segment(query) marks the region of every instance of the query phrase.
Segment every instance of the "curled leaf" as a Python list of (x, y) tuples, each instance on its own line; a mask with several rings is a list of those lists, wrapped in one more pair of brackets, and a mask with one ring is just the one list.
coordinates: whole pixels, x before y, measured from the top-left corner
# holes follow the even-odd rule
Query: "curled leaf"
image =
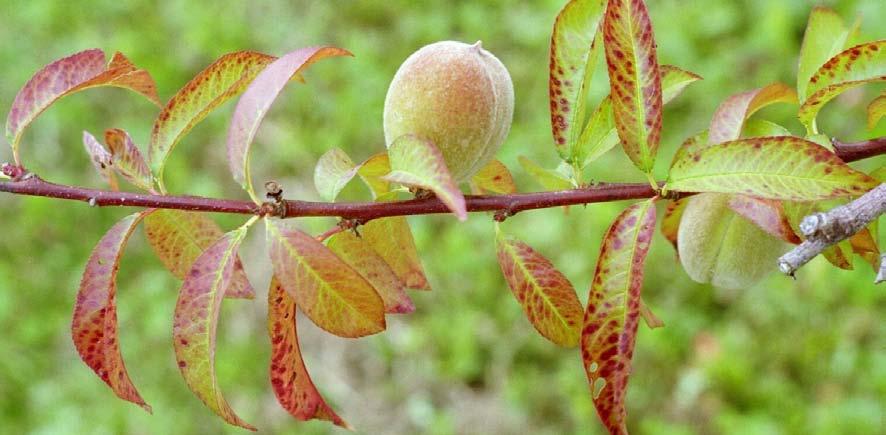
[(385, 330), (384, 303), (372, 285), (328, 248), (312, 237), (300, 231), (282, 228), (273, 220), (266, 220), (268, 251), (274, 271), (281, 284), (310, 319), (321, 328), (333, 334), (343, 337), (356, 338), (376, 333)]
[(511, 194), (516, 192), (516, 186), (509, 170), (500, 160), (492, 160), (472, 177), (471, 183), (478, 191), (478, 193), (489, 192), (497, 194)]
[(430, 290), (431, 288), (423, 269), (407, 219), (402, 216), (373, 219), (361, 227), (360, 231), (363, 240), (372, 247), (375, 252), (382, 257), (408, 289), (421, 290)]
[(229, 166), (234, 179), (247, 191), (254, 200), (258, 201), (253, 188), (249, 167), (249, 149), (260, 124), (270, 107), (284, 87), (292, 78), (313, 62), (327, 57), (351, 55), (348, 51), (333, 47), (307, 47), (290, 52), (269, 64), (248, 86), (237, 104), (228, 130), (227, 151)]
[(332, 148), (321, 156), (315, 168), (314, 175), (314, 183), (317, 190), (323, 200), (330, 202), (335, 201), (337, 196), (358, 171), (359, 167), (355, 166), (353, 162), (347, 154), (339, 148)]
[(739, 139), (746, 119), (762, 108), (771, 104), (782, 102), (787, 103), (797, 103), (797, 96), (793, 89), (782, 83), (775, 83), (765, 87), (756, 89), (731, 96), (719, 106), (714, 115), (709, 130), (709, 143), (714, 144), (732, 140)]
[(882, 117), (886, 116), (886, 93), (884, 93), (870, 102), (867, 108), (867, 127), (871, 130), (875, 128)]
[(112, 167), (112, 155), (105, 147), (101, 145), (93, 135), (86, 131), (83, 131), (83, 143), (90, 160), (103, 180), (108, 183), (112, 190), (116, 191), (119, 189), (115, 175)]
[(555, 344), (566, 347), (573, 347), (578, 344), (582, 315), (582, 307), (571, 283), (551, 262), (526, 244), (503, 234), (496, 226), (496, 240), (497, 258), (503, 274), (513, 294), (522, 307), (528, 319), (540, 334)]
[(407, 314), (415, 311), (415, 306), (406, 293), (404, 284), (380, 255), (374, 251), (370, 244), (352, 232), (344, 231), (334, 235), (327, 241), (327, 247), (342, 260), (350, 266), (368, 282), (378, 293), (382, 299), (387, 313)]
[(153, 190), (153, 181), (150, 171), (139, 150), (132, 140), (128, 133), (120, 129), (108, 129), (105, 133), (105, 141), (112, 156), (113, 168), (128, 181), (134, 185), (147, 191)]
[(151, 211), (145, 211), (128, 216), (113, 226), (100, 241), (88, 260), (80, 285), (74, 310), (72, 325), (72, 335), (75, 346), (82, 359), (114, 392), (117, 396), (140, 406), (150, 413), (152, 408), (145, 403), (130, 379), (120, 352), (117, 331), (116, 296), (116, 276), (123, 251), (129, 238), (143, 217)]
[(440, 150), (431, 142), (413, 135), (404, 135), (394, 140), (388, 150), (388, 154), (392, 171), (382, 179), (390, 182), (394, 182), (409, 186), (431, 190), (456, 216), (461, 221), (467, 220), (467, 212), (464, 197), (448, 170)]
[(374, 201), (390, 192), (390, 183), (382, 178), (391, 172), (390, 162), (386, 151), (372, 156), (358, 167), (357, 172), (360, 177), (371, 191)]
[(773, 200), (760, 198), (744, 195), (735, 195), (729, 198), (728, 206), (736, 213), (755, 224), (758, 227), (770, 235), (778, 239), (794, 244), (798, 244), (802, 241), (792, 228), (781, 202)]
[(225, 289), (229, 286), (233, 273), (237, 250), (248, 229), (244, 226), (226, 234), (207, 249), (197, 258), (182, 285), (175, 309), (173, 331), (173, 342), (179, 369), (190, 390), (214, 412), (230, 424), (252, 430), (256, 429), (238, 417), (224, 398), (219, 387), (215, 372), (216, 331)]
[(279, 403), (294, 417), (302, 421), (316, 419), (325, 420), (347, 429), (352, 428), (326, 403), (313, 383), (303, 361), (297, 336), (296, 307), (294, 299), (284, 289), (274, 276), (271, 281), (268, 297), (268, 330), (272, 344), (269, 374), (272, 387)]
[(643, 268), (654, 230), (656, 215), (653, 200), (647, 200), (630, 206), (616, 218), (605, 235), (602, 244), (584, 318), (580, 344), (582, 357), (594, 403), (600, 419), (611, 433), (627, 433), (625, 425), (626, 414), (625, 401), (628, 378), (631, 372), (632, 357), (641, 309), (641, 289), (643, 282)]

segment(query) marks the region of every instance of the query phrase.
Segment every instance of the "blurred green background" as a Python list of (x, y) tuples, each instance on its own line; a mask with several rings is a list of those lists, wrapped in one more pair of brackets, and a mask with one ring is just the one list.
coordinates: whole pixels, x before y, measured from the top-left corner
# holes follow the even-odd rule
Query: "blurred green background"
[[(289, 86), (262, 125), (253, 152), (256, 178), (281, 180), (289, 198), (316, 199), (311, 175), (318, 156), (338, 145), (359, 161), (384, 148), (381, 121), (383, 97), (397, 66), (414, 50), (437, 39), (480, 40), (509, 67), (517, 89), (514, 127), (498, 158), (511, 168), (522, 192), (539, 189), (517, 165), (517, 156), (526, 155), (552, 168), (557, 162), (550, 133), (547, 97), (548, 42), (554, 16), (565, 1), (304, 1), (200, 4), (186, 0), (153, 2), (6, 0), (0, 6), (0, 103), (6, 109), (31, 74), (50, 61), (89, 47), (119, 50), (153, 74), (164, 101), (207, 64), (226, 52), (248, 49), (280, 54), (301, 46), (330, 43), (351, 49), (357, 58), (322, 61), (307, 71), (308, 85)], [(658, 235), (647, 263), (644, 298), (668, 326), (656, 330), (640, 327), (628, 397), (629, 426), (635, 433), (836, 434), (883, 433), (886, 390), (886, 296), (873, 286), (871, 267), (856, 261), (856, 271), (837, 271), (819, 259), (802, 269), (796, 282), (774, 273), (750, 290), (726, 291), (691, 282), (677, 264), (671, 247)], [(450, 216), (409, 218), (434, 291), (412, 293), (419, 310), (411, 316), (391, 316), (385, 334), (358, 340), (335, 339), (306, 322), (299, 328), (307, 364), (322, 393), (360, 433), (601, 433), (577, 351), (557, 348), (536, 334), (505, 286), (494, 258), (492, 219), (479, 213), (462, 225)], [(81, 203), (0, 195), (0, 427), (4, 433), (71, 433), (112, 434), (243, 433), (224, 424), (187, 390), (174, 363), (170, 339), (172, 312), (179, 284), (154, 258), (140, 233), (131, 241), (119, 277), (120, 342), (132, 378), (156, 413), (152, 416), (119, 399), (79, 360), (69, 337), (70, 314), (82, 270), (91, 249), (108, 227), (132, 210), (91, 208)], [(679, 65), (705, 77), (666, 108), (664, 136), (655, 175), (663, 179), (672, 153), (683, 138), (706, 127), (714, 108), (728, 95), (779, 80), (791, 84), (810, 2), (755, 0), (710, 1), (650, 0), (660, 62)], [(221, 385), (236, 412), (266, 433), (323, 433), (340, 431), (323, 423), (298, 423), (277, 406), (266, 377), (269, 353), (263, 296), (270, 276), (259, 227), (241, 250), (248, 273), (260, 294), (256, 301), (226, 301), (219, 331), (217, 362)], [(62, 100), (33, 124), (23, 143), (23, 158), (31, 170), (54, 182), (100, 187), (79, 140), (84, 129), (98, 135), (106, 128), (125, 128), (144, 145), (158, 109), (128, 91), (101, 88)], [(584, 302), (603, 232), (625, 202), (522, 213), (503, 225), (546, 255), (573, 281)], [(224, 145), (230, 102), (194, 130), (178, 147), (167, 168), (167, 184), (173, 193), (245, 198), (226, 170)], [(876, 132), (864, 129), (864, 107), (878, 89), (847, 94), (826, 107), (819, 123), (823, 131), (847, 141), (885, 135), (884, 122)], [(882, 38), (886, 9), (881, 0), (825, 0), (848, 20), (863, 17), (863, 40)], [(596, 180), (641, 182), (644, 178), (617, 149), (588, 168)], [(759, 115), (801, 131), (791, 106), (768, 108)], [(297, 224), (316, 233), (334, 224), (330, 219), (305, 219)], [(595, 104), (607, 90), (604, 74), (597, 74), (591, 95)], [(346, 199), (366, 198), (366, 191), (356, 183), (344, 193)], [(227, 229), (243, 221), (241, 217), (217, 216)], [(12, 159), (6, 146), (0, 148), (0, 162)]]

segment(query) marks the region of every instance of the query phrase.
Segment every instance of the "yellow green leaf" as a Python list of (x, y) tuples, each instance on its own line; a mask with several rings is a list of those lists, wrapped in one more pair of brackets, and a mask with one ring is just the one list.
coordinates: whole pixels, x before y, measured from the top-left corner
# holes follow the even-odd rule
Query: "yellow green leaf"
[(333, 148), (328, 151), (319, 159), (314, 172), (314, 183), (317, 190), (323, 200), (330, 202), (335, 201), (336, 197), (352, 178), (356, 175), (358, 168), (344, 151), (339, 148)]
[(477, 193), (489, 192), (497, 194), (511, 194), (516, 192), (516, 186), (509, 170), (500, 160), (492, 160), (485, 166), (478, 171), (472, 178), (471, 183), (480, 191)]
[(464, 198), (446, 166), (441, 152), (433, 143), (413, 135), (404, 135), (394, 140), (388, 149), (388, 154), (392, 171), (382, 179), (408, 186), (431, 190), (451, 210), (460, 221), (467, 221), (467, 212)]
[(371, 246), (373, 250), (381, 256), (407, 288), (417, 290), (430, 290), (431, 288), (423, 269), (407, 219), (403, 216), (374, 219), (363, 225), (360, 229), (360, 233), (364, 241)]
[(390, 193), (390, 183), (382, 178), (391, 172), (390, 162), (386, 151), (372, 156), (359, 166), (357, 173), (371, 191), (374, 200), (379, 200), (379, 197)]
[(829, 8), (821, 6), (815, 6), (810, 14), (800, 51), (799, 64), (797, 76), (797, 91), (802, 102), (807, 96), (806, 89), (812, 76), (824, 63), (845, 48), (851, 31), (846, 26), (844, 20), (836, 12)]
[(415, 307), (405, 291), (405, 285), (380, 255), (362, 238), (349, 231), (343, 231), (332, 236), (327, 243), (328, 248), (364, 278), (378, 292), (382, 299), (387, 313), (407, 314), (414, 311)]

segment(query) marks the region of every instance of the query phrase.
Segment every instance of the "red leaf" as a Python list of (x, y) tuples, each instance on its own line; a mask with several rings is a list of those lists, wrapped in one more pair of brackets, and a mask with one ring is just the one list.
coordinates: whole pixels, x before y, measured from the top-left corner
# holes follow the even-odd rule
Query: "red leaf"
[(654, 199), (631, 205), (616, 218), (604, 237), (589, 298), (581, 336), (581, 353), (596, 409), (604, 425), (613, 433), (627, 433), (625, 422), (626, 417), (625, 400), (628, 378), (631, 371), (631, 362), (641, 308), (641, 290), (643, 279), (643, 268), (655, 225), (655, 215)]
[(98, 173), (102, 178), (110, 187), (112, 191), (117, 191), (119, 188), (115, 175), (111, 167), (112, 163), (112, 155), (104, 146), (100, 144), (94, 136), (87, 131), (83, 131), (83, 143), (90, 160)]
[(768, 86), (733, 95), (726, 100), (719, 106), (714, 115), (709, 130), (709, 143), (714, 144), (739, 139), (746, 119), (762, 108), (772, 104), (781, 102), (797, 104), (797, 95), (794, 90), (782, 83), (775, 83)]
[(139, 150), (127, 132), (121, 129), (108, 129), (105, 133), (105, 142), (110, 150), (114, 169), (122, 176), (134, 185), (148, 191), (153, 190), (153, 180), (149, 169)]
[(120, 352), (117, 334), (116, 295), (116, 276), (123, 251), (130, 236), (141, 220), (150, 210), (128, 216), (113, 226), (99, 242), (88, 261), (80, 285), (74, 310), (72, 325), (72, 335), (75, 346), (82, 359), (104, 382), (108, 384), (117, 396), (140, 406), (150, 413), (152, 408), (144, 402), (129, 377)]
[(302, 357), (297, 336), (296, 307), (295, 301), (283, 288), (274, 276), (271, 281), (268, 297), (268, 330), (272, 345), (269, 375), (274, 393), (282, 407), (298, 420), (306, 421), (314, 419), (326, 420), (344, 428), (352, 430), (350, 426), (336, 414), (324, 400), (310, 378)]
[(739, 215), (747, 219), (772, 236), (790, 243), (799, 244), (801, 241), (799, 237), (793, 230), (782, 206), (781, 202), (767, 199), (759, 198), (743, 195), (734, 195), (729, 200), (729, 207)]

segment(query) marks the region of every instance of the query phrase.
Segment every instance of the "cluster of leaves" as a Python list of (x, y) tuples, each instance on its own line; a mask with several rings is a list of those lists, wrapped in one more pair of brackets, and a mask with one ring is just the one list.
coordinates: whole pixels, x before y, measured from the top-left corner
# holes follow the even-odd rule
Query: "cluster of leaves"
[[(102, 237), (86, 264), (74, 310), (72, 337), (80, 356), (118, 396), (150, 410), (126, 372), (117, 337), (115, 277), (127, 242), (142, 221), (150, 245), (170, 273), (183, 280), (174, 315), (173, 344), (180, 371), (191, 391), (229, 424), (255, 429), (235, 414), (222, 395), (213, 366), (221, 302), (226, 298), (252, 299), (255, 294), (238, 255), (238, 248), (255, 221), (265, 220), (268, 254), (274, 270), (268, 295), (271, 346), (270, 381), (280, 404), (298, 420), (321, 419), (349, 427), (322, 399), (301, 358), (295, 319), (299, 310), (321, 328), (337, 336), (357, 338), (385, 330), (385, 315), (415, 310), (406, 290), (430, 290), (404, 216), (360, 222), (359, 233), (345, 227), (317, 237), (286, 226), (273, 216), (254, 217), (227, 234), (204, 214), (175, 210), (148, 209), (123, 218)], [(801, 54), (797, 91), (778, 83), (732, 96), (717, 109), (709, 129), (687, 139), (674, 156), (663, 192), (731, 194), (730, 208), (768, 233), (791, 243), (798, 243), (797, 221), (808, 212), (863, 193), (877, 184), (875, 178), (852, 169), (834, 155), (828, 137), (819, 134), (814, 118), (823, 105), (843, 91), (865, 83), (886, 80), (886, 40), (851, 45), (854, 33), (830, 9), (814, 9)], [(521, 165), (548, 190), (585, 186), (584, 172), (591, 163), (618, 144), (658, 190), (651, 172), (659, 146), (663, 106), (700, 76), (673, 66), (659, 65), (651, 20), (642, 0), (570, 0), (557, 17), (551, 41), (550, 100), (553, 139), (563, 164), (553, 171), (521, 158)], [(616, 217), (603, 239), (586, 307), (582, 307), (572, 283), (542, 255), (496, 226), (497, 256), (505, 279), (529, 320), (542, 336), (558, 345), (580, 349), (595, 406), (603, 424), (614, 433), (626, 433), (625, 395), (640, 316), (652, 326), (661, 324), (642, 302), (643, 267), (656, 225), (656, 197), (630, 205)], [(228, 130), (227, 153), (231, 174), (258, 206), (263, 203), (253, 186), (248, 155), (259, 125), (277, 96), (291, 80), (303, 82), (302, 73), (314, 61), (351, 54), (336, 47), (308, 47), (278, 57), (247, 51), (226, 54), (202, 71), (167, 102), (154, 122), (146, 160), (129, 134), (119, 129), (106, 130), (103, 144), (87, 131), (82, 140), (97, 170), (113, 190), (119, 189), (118, 175), (137, 188), (158, 195), (168, 194), (162, 176), (170, 153), (185, 134), (222, 103), (240, 95)], [(387, 151), (356, 165), (341, 149), (332, 148), (318, 160), (313, 180), (322, 199), (334, 202), (345, 185), (359, 175), (376, 201), (395, 201), (405, 191), (432, 192), (461, 220), (467, 219), (465, 196), (450, 175), (435, 144), (409, 134), (396, 140)], [(128, 88), (161, 105), (152, 78), (117, 52), (107, 65), (102, 50), (87, 50), (47, 65), (26, 84), (15, 99), (5, 128), (17, 165), (21, 166), (19, 147), (25, 127), (60, 97), (98, 85)], [(509, 194), (516, 191), (511, 174), (502, 162), (492, 161), (470, 180), (472, 193)], [(772, 122), (746, 119), (761, 108), (774, 103), (800, 104), (798, 115), (808, 132), (800, 138)], [(872, 227), (832, 250), (827, 259), (844, 268), (849, 249), (873, 262), (880, 256)], [(587, 107), (589, 84), (601, 52), (605, 56), (611, 92), (590, 112)], [(665, 236), (674, 244), (685, 200), (669, 202), (660, 227)], [(869, 122), (874, 125), (886, 111), (886, 94), (869, 105)]]

